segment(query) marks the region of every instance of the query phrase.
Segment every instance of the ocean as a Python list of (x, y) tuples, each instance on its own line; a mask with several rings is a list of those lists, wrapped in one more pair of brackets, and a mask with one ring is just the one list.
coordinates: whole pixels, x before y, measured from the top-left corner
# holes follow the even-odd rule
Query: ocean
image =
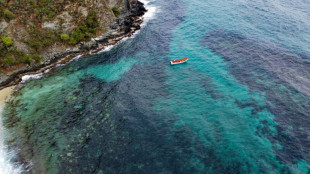
[[(236, 0), (232, 1), (222, 0), (154, 0), (145, 2), (149, 11), (142, 29), (132, 37), (98, 54), (76, 59), (68, 64), (52, 70), (39, 78), (26, 81), (20, 86), (11, 103), (7, 104), (3, 114), (3, 124), (10, 135), (9, 145), (19, 149), (16, 153), (23, 160), (24, 172), (69, 173), (102, 173), (169, 174), (236, 173), (310, 173), (310, 6), (310, 2), (302, 0), (260, 0), (252, 1)], [(185, 57), (189, 58), (187, 63), (174, 66), (169, 65), (169, 61)]]

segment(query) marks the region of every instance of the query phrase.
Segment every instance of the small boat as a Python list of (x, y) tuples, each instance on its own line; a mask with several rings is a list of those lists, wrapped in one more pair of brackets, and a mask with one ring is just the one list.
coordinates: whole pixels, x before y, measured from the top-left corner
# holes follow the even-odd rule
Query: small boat
[(188, 58), (185, 58), (181, 59), (170, 61), (171, 66), (172, 65), (184, 63), (188, 61)]

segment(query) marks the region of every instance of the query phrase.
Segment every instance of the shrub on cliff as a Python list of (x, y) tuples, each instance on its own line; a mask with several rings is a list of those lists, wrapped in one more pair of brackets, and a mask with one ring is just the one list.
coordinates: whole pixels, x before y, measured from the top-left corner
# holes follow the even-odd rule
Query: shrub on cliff
[(94, 29), (96, 29), (99, 25), (96, 13), (94, 11), (90, 11), (85, 22), (88, 29), (89, 30), (91, 30), (88, 32), (94, 33)]
[(31, 62), (31, 56), (29, 54), (25, 54), (21, 59), (22, 64), (23, 63), (30, 64)]
[(38, 63), (42, 61), (43, 59), (43, 57), (36, 54), (26, 54), (22, 57), (21, 61), (22, 63), (26, 63), (29, 64), (33, 62), (34, 61), (36, 63)]
[(115, 16), (118, 17), (119, 16), (121, 12), (118, 8), (114, 7), (113, 6), (112, 10)]
[(6, 9), (4, 9), (3, 12), (4, 16), (9, 19), (14, 19), (15, 17), (15, 16), (10, 10)]
[(71, 36), (69, 44), (74, 45), (78, 43), (84, 39), (85, 35), (84, 32), (85, 34), (84, 30), (84, 26), (79, 26), (73, 33)]
[(14, 61), (13, 57), (9, 56), (5, 57), (2, 61), (2, 66), (6, 66), (11, 65), (15, 62)]
[(42, 56), (40, 56), (36, 54), (32, 54), (31, 57), (31, 59), (35, 61), (35, 63), (39, 63), (45, 58)]
[(37, 52), (40, 52), (42, 49), (47, 47), (51, 45), (56, 41), (51, 38), (44, 38), (43, 36), (40, 38), (32, 38), (27, 40), (26, 43)]
[(118, 17), (121, 13), (121, 12), (118, 8), (114, 7), (113, 6), (112, 10), (115, 16)]
[(71, 38), (66, 34), (61, 34), (61, 40), (65, 42), (69, 40)]
[(13, 39), (11, 37), (3, 36), (2, 35), (1, 40), (4, 44), (7, 48), (8, 47), (12, 46), (13, 42)]
[(74, 45), (86, 39), (91, 37), (95, 34), (96, 30), (99, 25), (96, 13), (92, 11), (88, 14), (88, 15), (86, 19), (83, 24), (79, 25), (76, 30), (72, 33), (69, 43), (69, 44)]

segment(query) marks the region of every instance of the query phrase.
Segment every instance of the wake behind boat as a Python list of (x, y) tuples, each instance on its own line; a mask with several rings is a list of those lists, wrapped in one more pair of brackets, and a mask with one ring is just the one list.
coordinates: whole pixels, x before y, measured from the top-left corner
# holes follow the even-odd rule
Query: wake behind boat
[(177, 64), (186, 63), (188, 60), (188, 58), (184, 58), (182, 59), (181, 59), (170, 61), (170, 64), (173, 65)]

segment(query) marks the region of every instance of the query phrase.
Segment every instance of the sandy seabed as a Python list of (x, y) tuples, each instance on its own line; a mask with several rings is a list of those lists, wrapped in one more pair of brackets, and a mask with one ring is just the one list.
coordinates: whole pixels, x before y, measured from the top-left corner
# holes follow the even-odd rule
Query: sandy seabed
[[(10, 99), (10, 96), (14, 88), (15, 87), (8, 87), (6, 88), (5, 88), (1, 90), (0, 91), (0, 113), (2, 113), (2, 110), (4, 106), (6, 101)], [(1, 114), (0, 116), (1, 118)]]

